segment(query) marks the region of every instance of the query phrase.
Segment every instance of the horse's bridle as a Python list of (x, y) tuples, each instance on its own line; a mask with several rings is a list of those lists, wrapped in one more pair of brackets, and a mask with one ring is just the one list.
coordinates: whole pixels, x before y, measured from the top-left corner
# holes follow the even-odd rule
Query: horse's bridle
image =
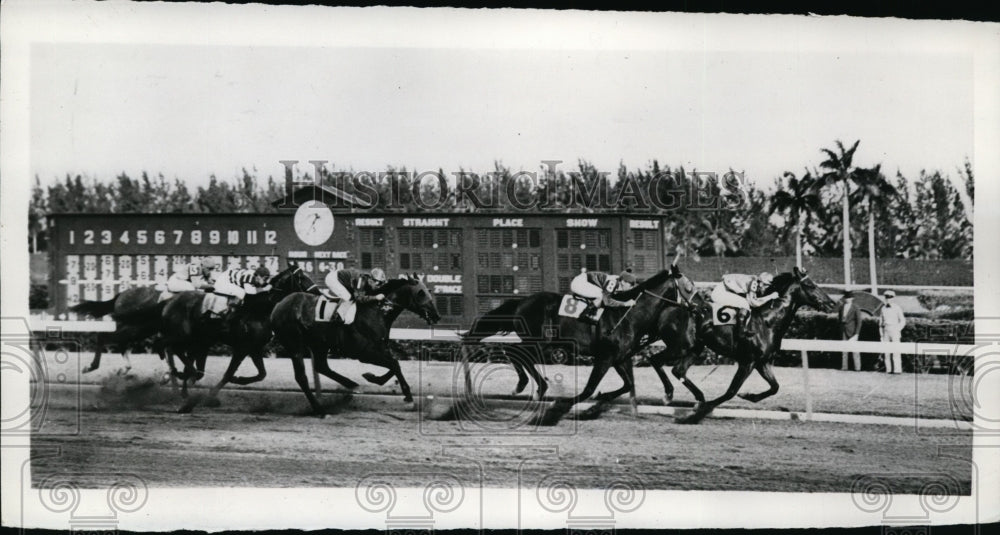
[[(305, 294), (310, 292), (314, 289), (319, 287), (315, 282), (313, 284), (304, 290)], [(296, 266), (294, 270), (289, 274), (292, 276), (302, 271), (302, 269), (300, 266)], [(280, 275), (280, 274), (273, 276), (272, 281)], [(267, 284), (271, 284), (270, 280)]]
[[(318, 287), (318, 283), (317, 285), (314, 281), (313, 284), (307, 288), (304, 292), (307, 293), (312, 292), (310, 291)], [(292, 275), (302, 271), (301, 267), (297, 266), (296, 267), (294, 271), (293, 269)]]
[(682, 302), (673, 300), (661, 295), (658, 295), (648, 290), (644, 290), (644, 293), (664, 302), (677, 306), (688, 308), (693, 308), (694, 306), (693, 302), (689, 299), (679, 287), (678, 279), (674, 277), (673, 286)]

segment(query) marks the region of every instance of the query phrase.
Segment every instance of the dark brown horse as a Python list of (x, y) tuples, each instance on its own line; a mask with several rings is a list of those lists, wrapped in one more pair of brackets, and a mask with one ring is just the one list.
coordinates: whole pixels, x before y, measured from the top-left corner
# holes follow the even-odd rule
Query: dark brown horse
[[(608, 370), (614, 367), (624, 381), (623, 387), (615, 392), (600, 396), (602, 400), (629, 391), (633, 412), (637, 414), (634, 381), (631, 356), (642, 347), (657, 338), (661, 315), (669, 308), (685, 309), (685, 301), (694, 291), (693, 285), (673, 264), (670, 269), (660, 272), (630, 290), (612, 295), (616, 300), (627, 301), (635, 298), (635, 306), (606, 308), (596, 327), (569, 317), (560, 316), (558, 310), (564, 295), (551, 292), (540, 292), (522, 299), (509, 300), (499, 307), (477, 319), (470, 330), (463, 335), (461, 360), (464, 368), (467, 395), (472, 393), (469, 365), (472, 346), (478, 344), (485, 338), (498, 334), (515, 333), (520, 339), (518, 346), (529, 346), (528, 355), (534, 354), (539, 360), (546, 345), (573, 343), (577, 353), (594, 356), (594, 365), (584, 390), (574, 397), (556, 400), (556, 405), (536, 423), (552, 425), (575, 404), (590, 397)], [(537, 381), (539, 398), (545, 395), (546, 383), (530, 363), (521, 362), (522, 367)], [(687, 321), (682, 319), (678, 325), (686, 328)]]
[[(153, 337), (159, 333), (161, 315), (166, 302), (158, 301), (162, 292), (150, 286), (130, 288), (118, 294), (114, 298), (104, 301), (85, 301), (68, 309), (73, 312), (95, 318), (110, 315), (116, 323), (115, 332), (99, 332), (97, 336), (95, 354), (91, 364), (82, 371), (88, 373), (99, 369), (102, 354), (108, 345), (116, 345), (125, 361), (125, 371), (131, 369), (129, 353), (133, 345)], [(162, 360), (165, 356), (162, 346), (157, 342), (152, 345)]]
[[(220, 343), (230, 346), (233, 350), (233, 357), (221, 381), (212, 390), (208, 398), (213, 398), (226, 383), (247, 384), (262, 380), (266, 374), (263, 363), (265, 347), (272, 337), (270, 318), (271, 312), (279, 301), (293, 292), (317, 291), (315, 283), (296, 265), (290, 264), (287, 268), (273, 277), (269, 283), (272, 287), (270, 291), (246, 296), (242, 305), (234, 307), (219, 319), (206, 318), (202, 312), (202, 304), (206, 294), (201, 291), (182, 292), (173, 297), (163, 309), (162, 322), (163, 342), (168, 354), (168, 363), (175, 353), (185, 365), (185, 371), (175, 375), (183, 380), (182, 395), (186, 396), (188, 380), (198, 380), (203, 376), (208, 352), (213, 345)], [(236, 369), (249, 354), (259, 372), (256, 376), (244, 378), (235, 376)], [(188, 403), (180, 410), (185, 413), (193, 408), (193, 403)]]
[[(795, 267), (792, 273), (783, 273), (775, 276), (771, 288), (781, 296), (759, 308), (751, 314), (746, 336), (739, 340), (734, 340), (733, 327), (729, 325), (713, 325), (711, 305), (705, 297), (699, 294), (695, 299), (696, 311), (697, 342), (690, 350), (678, 352), (672, 345), (672, 333), (665, 331), (660, 334), (667, 348), (649, 359), (663, 383), (666, 397), (672, 400), (673, 388), (661, 367), (674, 363), (672, 372), (691, 392), (698, 402), (694, 412), (678, 421), (682, 423), (698, 423), (716, 407), (735, 396), (754, 368), (769, 385), (768, 390), (755, 394), (740, 394), (742, 398), (756, 402), (777, 393), (779, 387), (772, 370), (773, 360), (798, 309), (805, 305), (824, 311), (833, 310), (835, 302), (813, 282), (805, 271)], [(737, 362), (738, 367), (729, 387), (723, 395), (707, 402), (701, 390), (685, 377), (687, 370), (700, 356), (704, 347)]]
[(398, 279), (391, 279), (377, 292), (385, 295), (385, 301), (358, 304), (354, 321), (349, 325), (337, 322), (315, 322), (315, 312), (319, 296), (295, 292), (276, 305), (270, 317), (276, 337), (292, 360), (296, 381), (306, 396), (316, 415), (323, 416), (324, 411), (310, 388), (304, 365), (304, 359), (311, 357), (315, 371), (350, 389), (357, 387), (357, 383), (331, 370), (326, 356), (331, 353), (336, 356), (354, 358), (361, 362), (388, 368), (382, 377), (367, 372), (362, 376), (371, 383), (383, 386), (393, 375), (397, 378), (406, 403), (413, 400), (410, 388), (389, 348), (389, 333), (392, 324), (403, 310), (408, 310), (422, 317), (429, 325), (441, 320), (433, 298), (426, 286), (416, 276)]

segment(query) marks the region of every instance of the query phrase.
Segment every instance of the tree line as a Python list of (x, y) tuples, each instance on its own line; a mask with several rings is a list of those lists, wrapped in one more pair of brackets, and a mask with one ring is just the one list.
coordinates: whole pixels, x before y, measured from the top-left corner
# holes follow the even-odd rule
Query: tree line
[[(847, 148), (838, 141), (833, 149), (821, 149), (822, 158), (815, 167), (789, 172), (760, 184), (734, 172), (714, 176), (653, 161), (643, 168), (629, 169), (622, 163), (612, 177), (582, 159), (571, 170), (542, 165), (538, 172), (524, 174), (495, 161), (493, 169), (485, 172), (458, 171), (452, 182), (463, 181), (464, 193), (426, 177), (446, 174), (441, 170), (429, 173), (390, 167), (384, 173), (364, 177), (363, 190), (373, 193), (371, 210), (414, 212), (433, 210), (456, 211), (516, 211), (530, 205), (532, 210), (593, 213), (619, 211), (655, 213), (666, 217), (668, 248), (694, 256), (841, 256), (846, 247), (851, 254), (892, 258), (972, 260), (974, 177), (969, 161), (951, 175), (941, 170), (921, 171), (918, 177), (885, 176), (880, 165), (861, 169), (852, 164), (859, 142)], [(46, 215), (53, 213), (259, 213), (277, 211), (271, 202), (285, 195), (285, 177), (260, 177), (244, 168), (240, 176), (227, 180), (211, 176), (207, 185), (191, 188), (182, 179), (167, 180), (163, 175), (131, 177), (123, 172), (110, 181), (73, 174), (45, 187), (36, 176), (29, 213), (30, 245), (33, 251), (46, 250)], [(323, 167), (317, 182), (356, 193), (358, 180), (344, 180), (351, 174)], [(306, 170), (295, 181), (307, 182), (314, 180)], [(413, 177), (425, 178), (413, 188)], [(487, 202), (469, 202), (473, 197)]]

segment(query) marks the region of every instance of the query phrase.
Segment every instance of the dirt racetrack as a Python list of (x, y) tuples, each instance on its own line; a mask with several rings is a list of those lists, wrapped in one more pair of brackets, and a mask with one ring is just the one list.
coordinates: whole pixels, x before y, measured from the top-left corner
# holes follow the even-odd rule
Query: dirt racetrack
[[(595, 421), (564, 421), (543, 435), (461, 434), (459, 421), (421, 421), (420, 413), (401, 406), (394, 410), (345, 409), (324, 419), (305, 416), (203, 410), (190, 415), (176, 414), (171, 407), (115, 410), (51, 410), (47, 415), (47, 434), (33, 440), (32, 478), (36, 483), (55, 473), (82, 486), (103, 486), (108, 484), (87, 474), (134, 473), (152, 487), (354, 487), (368, 474), (393, 474), (397, 485), (421, 485), (419, 473), (434, 470), (455, 476), (465, 484), (479, 484), (480, 472), (475, 460), (482, 462), (482, 484), (492, 487), (532, 486), (552, 472), (574, 473), (574, 484), (584, 488), (604, 488), (618, 476), (636, 476), (646, 489), (740, 490), (849, 493), (856, 479), (869, 474), (900, 475), (893, 492), (916, 493), (933, 482), (959, 494), (969, 494), (971, 482), (971, 433), (955, 431), (937, 435), (919, 434), (912, 427), (715, 418), (697, 426), (677, 425), (669, 417), (645, 415), (638, 419), (614, 411)], [(80, 434), (60, 436), (60, 431), (71, 431), (79, 423)], [(938, 446), (957, 446), (943, 456)]]

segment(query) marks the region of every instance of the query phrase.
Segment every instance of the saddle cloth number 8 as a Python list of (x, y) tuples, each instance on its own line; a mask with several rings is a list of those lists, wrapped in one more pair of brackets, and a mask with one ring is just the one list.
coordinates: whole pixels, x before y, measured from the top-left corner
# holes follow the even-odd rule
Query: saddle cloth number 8
[(571, 294), (566, 294), (563, 298), (559, 308), (558, 313), (560, 316), (578, 319), (588, 304), (583, 300)]

